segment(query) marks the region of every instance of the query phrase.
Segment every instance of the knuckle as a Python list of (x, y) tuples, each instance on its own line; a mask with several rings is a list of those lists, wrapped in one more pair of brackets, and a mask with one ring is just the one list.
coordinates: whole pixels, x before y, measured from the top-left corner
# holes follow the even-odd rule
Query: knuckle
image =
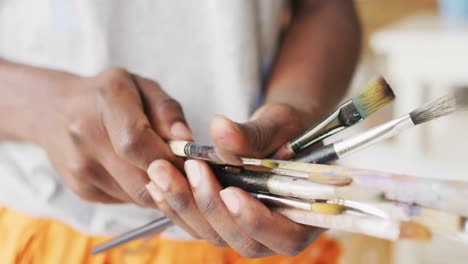
[(168, 201), (170, 204), (173, 210), (180, 213), (189, 213), (193, 206), (192, 196), (189, 192), (185, 191), (179, 191), (179, 192), (172, 194), (168, 197)]
[(158, 104), (158, 112), (163, 112), (161, 113), (170, 112), (182, 112), (182, 107), (180, 103), (174, 99), (169, 97), (162, 99)]
[(245, 239), (247, 240), (240, 241), (234, 245), (233, 246), (240, 255), (247, 258), (254, 258), (263, 257), (267, 255), (267, 251), (261, 244), (256, 241), (252, 239)]
[(121, 156), (126, 157), (131, 156), (139, 151), (144, 145), (144, 135), (150, 128), (151, 130), (149, 123), (145, 122), (141, 122), (140, 124), (130, 128), (125, 129), (121, 134), (120, 139), (116, 148), (116, 152)]
[(258, 216), (255, 212), (251, 212), (253, 213), (250, 213), (246, 220), (245, 220), (250, 232), (254, 237), (264, 232), (266, 226), (272, 224), (268, 221), (269, 220), (262, 217), (258, 217)]
[(134, 200), (136, 203), (145, 207), (154, 207), (155, 205), (155, 204), (151, 196), (145, 187), (145, 186), (142, 187), (133, 193), (135, 194), (132, 195)]
[(92, 187), (79, 187), (74, 190), (77, 195), (78, 195), (80, 199), (87, 201), (93, 202), (97, 202), (101, 201), (101, 195), (100, 191), (96, 188)]
[(220, 206), (218, 202), (217, 202), (213, 199), (203, 199), (197, 201), (197, 204), (200, 211), (205, 217), (208, 217), (214, 214)]
[(128, 82), (130, 75), (125, 69), (119, 68), (111, 68), (102, 73), (103, 85), (99, 86), (98, 91), (100, 98), (108, 98), (112, 96), (118, 96), (123, 93), (128, 89)]
[(211, 244), (215, 246), (222, 247), (228, 246), (227, 245), (227, 244), (222, 237), (215, 233), (215, 234), (205, 237), (205, 241), (206, 240)]
[(129, 72), (124, 68), (120, 67), (110, 67), (102, 72), (101, 75), (102, 75), (110, 79), (112, 79), (122, 77), (127, 77), (129, 76)]
[(153, 86), (152, 88), (162, 89), (161, 88), (161, 87), (160, 83), (154, 80), (145, 78), (138, 76), (138, 77), (147, 82), (152, 86)]
[(90, 160), (84, 159), (83, 160), (79, 160), (74, 162), (69, 166), (69, 170), (70, 170), (75, 179), (82, 183), (88, 182), (92, 181), (95, 175), (95, 172), (94, 165)]
[(93, 125), (90, 120), (89, 120), (85, 118), (78, 118), (78, 119), (71, 121), (67, 128), (67, 131), (74, 143), (79, 144), (77, 143), (82, 143), (82, 142), (87, 136), (93, 128)]

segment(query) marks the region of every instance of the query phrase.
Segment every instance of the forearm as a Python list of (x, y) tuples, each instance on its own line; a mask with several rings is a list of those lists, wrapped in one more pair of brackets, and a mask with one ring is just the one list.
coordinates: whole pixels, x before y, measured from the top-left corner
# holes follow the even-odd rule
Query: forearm
[(47, 100), (51, 91), (60, 92), (64, 91), (61, 89), (57, 89), (60, 85), (60, 81), (66, 77), (73, 76), (63, 72), (44, 69), (13, 63), (2, 59), (0, 60), (0, 141), (7, 140), (32, 140), (31, 134), (38, 130), (33, 125), (32, 119), (43, 119), (44, 125), (47, 125), (47, 114), (40, 112), (45, 104), (52, 104), (55, 102)]
[(352, 1), (334, 0), (326, 0), (322, 1), (297, 1), (293, 12), (293, 16), (289, 27), (288, 27), (278, 53), (266, 91), (265, 103), (283, 103), (291, 105), (304, 114), (304, 122), (313, 122), (327, 114), (339, 101), (347, 89), (359, 57), (361, 33), (358, 19)]

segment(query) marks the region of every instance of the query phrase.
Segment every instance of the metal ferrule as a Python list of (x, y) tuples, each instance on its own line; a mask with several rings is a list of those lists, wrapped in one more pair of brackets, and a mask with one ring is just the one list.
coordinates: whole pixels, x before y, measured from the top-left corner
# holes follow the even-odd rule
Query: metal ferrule
[(214, 146), (203, 145), (192, 143), (191, 144), (190, 142), (186, 144), (184, 148), (184, 152), (187, 157), (200, 159), (213, 162), (222, 164), (226, 162), (217, 154)]
[(327, 199), (336, 198), (335, 190), (335, 186), (316, 183), (307, 180), (290, 177), (280, 176), (272, 176), (268, 181), (268, 189), (272, 194), (297, 198), (306, 200)]
[(404, 130), (411, 127), (415, 126), (409, 115), (404, 116), (399, 118), (388, 122), (367, 131), (351, 138), (338, 141), (334, 144), (334, 148), (337, 155), (341, 158), (354, 152), (362, 149), (375, 143), (391, 137)]
[(317, 125), (308, 130), (300, 136), (291, 142), (290, 146), (295, 153), (299, 153), (299, 152), (316, 143), (332, 135), (341, 131), (346, 127), (354, 124), (363, 119), (351, 99), (343, 104), (336, 110), (326, 118)]

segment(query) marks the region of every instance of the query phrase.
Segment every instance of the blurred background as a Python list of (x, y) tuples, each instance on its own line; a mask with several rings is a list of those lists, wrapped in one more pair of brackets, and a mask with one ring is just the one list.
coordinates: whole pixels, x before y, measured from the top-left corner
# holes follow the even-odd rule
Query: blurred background
[[(457, 86), (468, 86), (468, 0), (378, 0), (356, 0), (364, 32), (363, 55), (354, 79), (350, 93), (354, 93), (365, 84), (373, 76), (379, 74), (384, 76), (395, 91), (397, 99), (391, 107), (346, 132), (352, 134), (408, 112), (426, 102), (446, 93)], [(409, 130), (388, 141), (347, 157), (340, 161), (340, 165), (396, 172), (425, 177), (468, 180), (468, 140), (464, 137), (468, 128), (468, 115), (459, 113)], [(360, 236), (339, 234), (346, 247), (343, 263), (463, 263), (468, 259), (467, 245), (438, 236), (430, 243), (399, 242), (393, 243)]]

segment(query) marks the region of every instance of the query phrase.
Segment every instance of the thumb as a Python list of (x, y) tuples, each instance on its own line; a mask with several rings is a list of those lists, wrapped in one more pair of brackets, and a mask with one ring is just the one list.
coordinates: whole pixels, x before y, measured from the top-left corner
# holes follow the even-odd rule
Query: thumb
[(234, 153), (240, 156), (262, 158), (270, 155), (279, 147), (286, 142), (301, 133), (304, 127), (301, 121), (301, 116), (298, 111), (288, 105), (282, 104), (268, 104), (263, 106), (254, 113), (250, 121), (242, 124), (233, 121), (224, 116), (215, 116), (211, 123), (211, 133), (216, 146), (222, 150)]

